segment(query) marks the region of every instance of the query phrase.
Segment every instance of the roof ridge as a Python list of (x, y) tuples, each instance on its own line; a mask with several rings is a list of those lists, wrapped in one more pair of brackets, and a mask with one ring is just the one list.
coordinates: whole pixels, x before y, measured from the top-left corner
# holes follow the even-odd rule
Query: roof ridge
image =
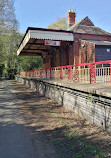
[(83, 26), (88, 27), (95, 27), (98, 28), (95, 26), (90, 26), (84, 25), (80, 25), (81, 27), (85, 27)]

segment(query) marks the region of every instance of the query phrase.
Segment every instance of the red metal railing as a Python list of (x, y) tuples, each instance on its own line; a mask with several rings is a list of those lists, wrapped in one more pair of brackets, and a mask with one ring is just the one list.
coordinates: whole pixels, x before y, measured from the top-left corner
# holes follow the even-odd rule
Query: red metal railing
[(75, 82), (86, 83), (98, 83), (108, 85), (111, 83), (111, 60), (107, 60), (109, 61), (104, 61), (91, 63), (87, 63), (75, 65), (71, 65), (55, 67), (47, 69), (39, 69), (26, 71), (22, 71), (20, 72), (20, 76), (25, 77), (41, 78), (54, 79), (66, 80)]

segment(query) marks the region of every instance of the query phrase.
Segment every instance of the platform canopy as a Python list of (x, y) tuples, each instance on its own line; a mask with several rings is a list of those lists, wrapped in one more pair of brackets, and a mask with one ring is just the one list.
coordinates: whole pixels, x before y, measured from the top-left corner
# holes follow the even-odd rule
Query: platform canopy
[(50, 29), (36, 28), (29, 27), (26, 32), (22, 41), (21, 42), (17, 51), (17, 55), (28, 56), (35, 56), (39, 55), (41, 56), (50, 49), (50, 48), (55, 46), (56, 47), (61, 46), (61, 41), (66, 41), (70, 42), (74, 41), (74, 35), (72, 31), (55, 30)]

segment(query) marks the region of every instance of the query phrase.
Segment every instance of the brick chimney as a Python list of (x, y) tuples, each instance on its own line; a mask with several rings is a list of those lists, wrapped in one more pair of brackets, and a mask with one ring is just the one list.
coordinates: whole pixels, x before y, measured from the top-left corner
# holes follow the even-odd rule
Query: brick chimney
[(70, 27), (75, 24), (75, 20), (76, 14), (74, 11), (75, 10), (71, 10), (71, 8), (67, 14), (68, 22), (69, 27)]

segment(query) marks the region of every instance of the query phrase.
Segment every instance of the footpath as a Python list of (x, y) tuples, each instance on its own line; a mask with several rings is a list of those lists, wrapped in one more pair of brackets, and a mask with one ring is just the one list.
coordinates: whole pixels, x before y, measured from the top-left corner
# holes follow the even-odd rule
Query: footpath
[[(24, 117), (19, 108), (20, 104), (20, 100), (17, 97), (15, 90), (14, 91), (15, 86), (13, 82), (9, 80), (1, 80), (0, 83), (0, 158), (57, 158), (57, 156), (54, 149), (46, 143), (44, 143), (43, 138), (39, 138), (39, 135), (38, 138), (36, 140), (36, 146), (33, 142), (31, 136), (31, 134), (28, 129), (26, 124), (26, 120), (24, 120)], [(25, 105), (22, 106), (27, 106), (27, 102), (26, 101)]]
[(32, 144), (28, 133), (26, 128), (24, 124), (24, 121), (18, 110), (16, 103), (17, 103), (17, 98), (14, 92), (13, 87), (11, 84), (12, 83), (8, 80), (5, 80), (0, 82), (0, 158), (36, 158), (34, 149)]

